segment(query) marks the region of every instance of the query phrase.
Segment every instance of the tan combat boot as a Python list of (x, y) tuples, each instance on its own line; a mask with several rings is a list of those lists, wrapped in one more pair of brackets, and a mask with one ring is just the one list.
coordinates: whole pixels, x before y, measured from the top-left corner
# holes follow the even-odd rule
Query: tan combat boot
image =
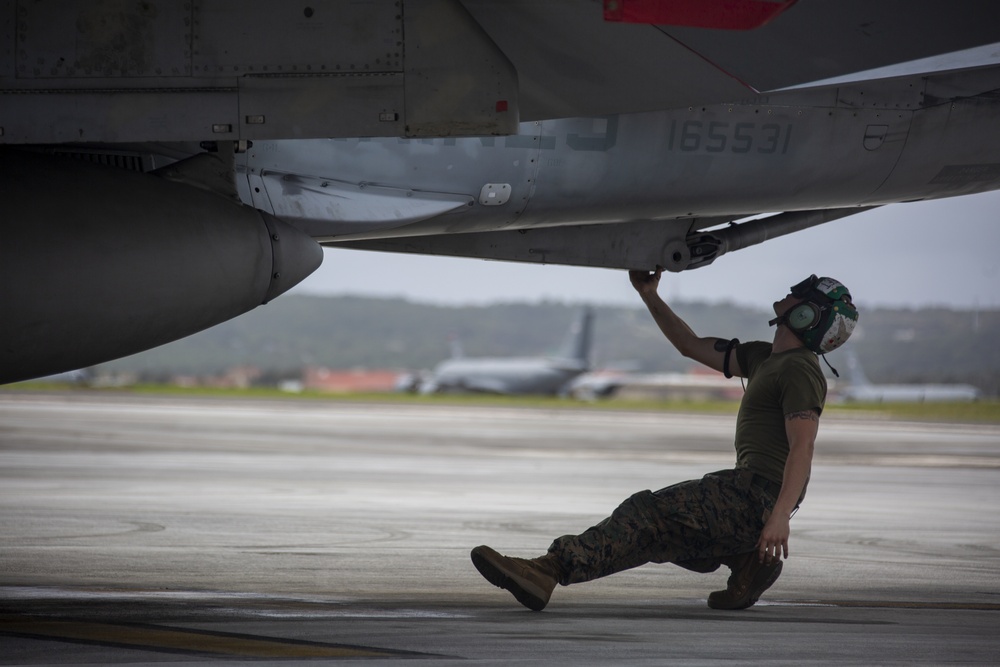
[(492, 584), (509, 591), (521, 604), (534, 611), (541, 611), (549, 601), (552, 592), (562, 575), (561, 569), (555, 557), (551, 554), (530, 560), (503, 556), (487, 546), (480, 546), (472, 549), (471, 556), (473, 564), (483, 577)]
[(732, 574), (728, 580), (727, 589), (711, 593), (708, 598), (708, 607), (715, 609), (738, 610), (747, 608), (755, 604), (760, 597), (778, 578), (782, 569), (782, 559), (777, 559), (767, 563), (761, 563), (756, 552), (749, 552), (735, 557), (726, 563), (732, 568)]

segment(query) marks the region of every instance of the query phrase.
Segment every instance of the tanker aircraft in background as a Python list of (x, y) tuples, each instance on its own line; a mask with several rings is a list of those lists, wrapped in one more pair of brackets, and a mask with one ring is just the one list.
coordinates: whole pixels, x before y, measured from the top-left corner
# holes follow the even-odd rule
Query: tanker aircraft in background
[(966, 384), (874, 384), (866, 377), (855, 351), (849, 348), (846, 352), (847, 371), (845, 384), (836, 386), (836, 395), (842, 400), (852, 402), (867, 402), (880, 403), (903, 402), (907, 403), (920, 402), (971, 402), (980, 398), (980, 391), (977, 387)]
[[(624, 269), (682, 271), (708, 266), (725, 253), (880, 205), (978, 193), (1000, 188), (1000, 66), (991, 58), (1000, 39), (1000, 3), (943, 4), (926, 0), (736, 0), (381, 0), (301, 3), (153, 0), (144, 3), (5, 0), (0, 7), (0, 189), (2, 205), (0, 383), (85, 367), (168, 342), (242, 314), (286, 291), (320, 265), (324, 246)], [(941, 234), (957, 233), (942, 220)]]
[(563, 345), (553, 355), (536, 357), (482, 358), (454, 356), (438, 365), (430, 376), (419, 387), (420, 393), (484, 393), (508, 395), (564, 395), (573, 381), (590, 369), (593, 337), (593, 312), (586, 307), (571, 325)]

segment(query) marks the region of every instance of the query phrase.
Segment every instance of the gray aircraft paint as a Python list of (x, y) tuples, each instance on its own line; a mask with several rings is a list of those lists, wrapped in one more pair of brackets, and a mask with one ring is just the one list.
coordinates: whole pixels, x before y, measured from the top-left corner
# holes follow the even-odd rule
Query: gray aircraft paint
[[(151, 347), (234, 316), (280, 293), (314, 268), (322, 255), (314, 240), (347, 247), (571, 265), (647, 269), (659, 264), (674, 271), (705, 266), (722, 254), (880, 204), (989, 191), (1000, 186), (999, 67), (809, 87), (809, 82), (1000, 41), (995, 4), (942, 13), (938, 3), (903, 0), (800, 3), (763, 28), (746, 32), (642, 25), (610, 25), (592, 1), (382, 0), (306, 7), (252, 0), (241, 3), (82, 3), (53, 0), (0, 13), (0, 140), (6, 240), (0, 247), (8, 325), (0, 334), (0, 381), (67, 370)], [(717, 229), (746, 216), (773, 212), (767, 220)], [(76, 164), (48, 152), (100, 162), (103, 167)], [(222, 161), (186, 158), (217, 149)], [(40, 154), (22, 160), (24, 143)], [(322, 139), (383, 136), (419, 139)]]
[[(993, 129), (1000, 107), (1000, 66), (787, 91), (733, 103), (658, 112), (523, 123), (516, 137), (409, 139), (390, 138), (260, 142), (240, 158), (240, 190), (243, 200), (294, 224), (327, 245), (617, 268), (693, 268), (696, 264), (670, 262), (666, 256), (678, 247), (692, 247), (695, 232), (753, 215), (777, 211), (840, 210), (839, 216), (891, 202), (970, 194), (1000, 188), (1000, 137)], [(573, 239), (572, 250), (565, 247), (567, 235)]]
[(586, 307), (572, 324), (564, 344), (557, 353), (547, 357), (499, 358), (453, 358), (440, 363), (429, 379), (420, 386), (421, 393), (449, 392), (470, 392), (504, 394), (545, 394), (552, 395), (562, 393), (572, 380), (589, 370), (593, 335), (593, 312)]
[(979, 389), (971, 385), (961, 384), (874, 384), (866, 376), (855, 352), (849, 349), (846, 353), (847, 368), (846, 373), (846, 383), (836, 388), (836, 394), (841, 400), (857, 402), (968, 402), (977, 400), (980, 395)]

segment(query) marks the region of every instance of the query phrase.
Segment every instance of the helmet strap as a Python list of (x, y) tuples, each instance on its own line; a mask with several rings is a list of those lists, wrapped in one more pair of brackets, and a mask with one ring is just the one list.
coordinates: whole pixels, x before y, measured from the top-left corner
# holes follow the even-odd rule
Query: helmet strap
[(825, 354), (821, 354), (820, 357), (821, 356), (823, 360), (827, 365), (833, 373), (835, 377), (839, 378), (840, 377), (838, 372), (830, 363), (826, 358)]

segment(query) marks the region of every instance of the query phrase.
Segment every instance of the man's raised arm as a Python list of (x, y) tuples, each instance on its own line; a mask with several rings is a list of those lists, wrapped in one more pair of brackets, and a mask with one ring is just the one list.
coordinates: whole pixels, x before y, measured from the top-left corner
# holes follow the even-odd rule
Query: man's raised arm
[(713, 337), (700, 337), (662, 300), (657, 291), (662, 269), (658, 268), (655, 272), (629, 271), (630, 281), (642, 299), (659, 328), (675, 348), (684, 356), (692, 359), (720, 372), (724, 370), (725, 357), (729, 354), (729, 373), (734, 376), (743, 376), (735, 354), (730, 349), (730, 341)]

